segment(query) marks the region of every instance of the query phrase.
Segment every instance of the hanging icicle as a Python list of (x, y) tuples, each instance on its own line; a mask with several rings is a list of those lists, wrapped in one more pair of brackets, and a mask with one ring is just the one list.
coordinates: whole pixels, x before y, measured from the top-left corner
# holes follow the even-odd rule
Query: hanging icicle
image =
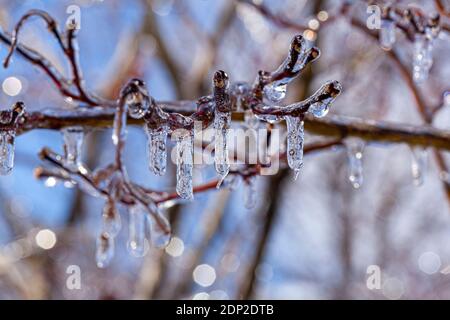
[(193, 199), (193, 135), (190, 131), (186, 134), (184, 134), (177, 137), (176, 149), (177, 159), (176, 157), (177, 169), (177, 173), (176, 190), (179, 196), (184, 199), (191, 200)]
[(129, 208), (129, 239), (127, 245), (128, 250), (132, 256), (138, 257), (142, 257), (146, 254), (148, 249), (148, 245), (145, 236), (146, 214), (146, 208), (139, 204), (135, 204)]
[(17, 125), (20, 123), (25, 112), (25, 108), (23, 102), (17, 102), (12, 108), (11, 110), (6, 110), (0, 111), (0, 175), (6, 175), (10, 174), (13, 169), (14, 163), (14, 157), (15, 141)]
[(422, 147), (412, 147), (411, 150), (412, 154), (411, 171), (414, 183), (415, 186), (419, 186), (423, 185), (427, 165), (427, 161), (428, 153), (426, 149)]
[(146, 126), (146, 130), (148, 142), (148, 150), (149, 167), (152, 172), (156, 175), (160, 176), (164, 175), (166, 171), (167, 155), (167, 142), (168, 128), (164, 125), (160, 127), (155, 129), (147, 124)]
[(391, 50), (396, 40), (396, 23), (391, 18), (391, 7), (387, 6), (383, 8), (382, 14), (381, 27), (379, 34), (379, 40), (381, 47), (385, 50)]
[(413, 78), (415, 82), (419, 84), (423, 82), (428, 79), (429, 73), (433, 63), (433, 40), (425, 35), (418, 35), (414, 43), (413, 64)]
[(108, 266), (112, 260), (114, 256), (114, 237), (113, 237), (106, 233), (101, 233), (97, 239), (96, 248), (96, 263), (99, 268), (104, 268)]
[(303, 117), (298, 117), (286, 116), (285, 118), (287, 126), (287, 158), (289, 167), (295, 172), (295, 179), (297, 179), (301, 168), (303, 164), (303, 157), (304, 135), (304, 124)]
[(250, 176), (245, 179), (244, 203), (245, 208), (248, 209), (253, 209), (256, 205), (257, 200), (256, 183), (256, 176)]
[(363, 165), (362, 161), (363, 157), (363, 153), (365, 145), (364, 141), (357, 139), (346, 139), (345, 144), (347, 149), (348, 165), (348, 178), (354, 189), (358, 189), (362, 186), (363, 180)]
[(214, 88), (213, 92), (215, 104), (214, 129), (215, 131), (215, 167), (216, 171), (222, 179), (227, 176), (230, 166), (228, 155), (228, 142), (229, 130), (231, 122), (231, 103), (228, 92), (229, 81), (227, 74), (223, 71), (220, 70), (215, 73), (213, 83)]
[(121, 229), (121, 218), (114, 201), (112, 198), (108, 198), (103, 209), (102, 216), (102, 232), (107, 234), (111, 237), (116, 237)]
[[(159, 248), (165, 248), (169, 244), (171, 237), (171, 232), (167, 232), (167, 228), (171, 229), (168, 221), (162, 212), (162, 207), (156, 207), (155, 215), (158, 217), (158, 221), (156, 221), (155, 217), (151, 215), (147, 215), (147, 222), (149, 234), (148, 238), (149, 238), (150, 242), (154, 247)], [(161, 228), (161, 222), (165, 226)]]
[(82, 157), (82, 148), (84, 136), (84, 131), (82, 127), (77, 126), (75, 127), (67, 127), (62, 129), (64, 144), (65, 161), (67, 166), (73, 166), (77, 167), (81, 165)]

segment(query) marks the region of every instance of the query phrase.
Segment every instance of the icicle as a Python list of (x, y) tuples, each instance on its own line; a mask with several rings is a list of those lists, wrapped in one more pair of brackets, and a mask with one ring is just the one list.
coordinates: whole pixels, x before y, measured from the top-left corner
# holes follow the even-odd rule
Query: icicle
[(114, 237), (113, 237), (106, 233), (101, 233), (99, 237), (97, 238), (96, 257), (96, 261), (97, 265), (99, 268), (103, 268), (107, 267), (110, 263), (114, 256)]
[(246, 209), (252, 209), (255, 207), (257, 198), (256, 187), (256, 178), (255, 176), (251, 176), (246, 179), (246, 184), (244, 196), (244, 205)]
[(6, 175), (10, 174), (13, 168), (14, 164), (14, 152), (15, 134), (16, 136), (15, 130), (0, 129), (0, 175)]
[(67, 165), (74, 166), (78, 167), (81, 163), (81, 159), (82, 147), (84, 136), (84, 132), (82, 127), (67, 127), (62, 130), (64, 143), (65, 160)]
[(176, 190), (178, 194), (181, 198), (190, 200), (193, 199), (193, 137), (191, 133), (178, 137), (177, 138), (176, 150), (177, 156), (177, 177)]
[(363, 166), (362, 162), (363, 154), (364, 147), (365, 145), (363, 141), (358, 139), (348, 139), (345, 143), (347, 150), (348, 161), (349, 171), (348, 178), (354, 188), (357, 189), (361, 187), (363, 182)]
[(168, 128), (164, 126), (156, 129), (151, 128), (149, 125), (146, 125), (146, 131), (148, 139), (148, 149), (149, 167), (151, 171), (155, 174), (160, 176), (164, 175), (166, 171), (167, 153), (167, 140)]
[(6, 110), (0, 111), (0, 175), (5, 175), (10, 174), (12, 170), (14, 165), (14, 151), (15, 147), (16, 125), (24, 119), (22, 117), (25, 112), (25, 108), (23, 102), (18, 102), (13, 105), (12, 110)]
[(421, 147), (413, 147), (412, 149), (411, 147), (412, 155), (411, 171), (414, 183), (415, 186), (419, 186), (423, 185), (424, 179), (424, 174), (426, 169), (427, 161), (427, 157), (428, 155), (427, 150)]
[(413, 64), (413, 78), (416, 83), (422, 83), (428, 79), (429, 73), (433, 63), (433, 54), (432, 56), (433, 48), (433, 40), (426, 36), (421, 35), (416, 38), (414, 45)]
[(128, 250), (130, 254), (136, 257), (141, 257), (145, 255), (148, 249), (145, 236), (145, 229), (146, 213), (145, 208), (137, 204), (138, 205), (131, 206), (129, 210), (129, 239), (127, 244)]
[(215, 114), (214, 120), (215, 138), (215, 167), (216, 171), (222, 178), (226, 177), (230, 169), (230, 165), (228, 155), (228, 140), (229, 130), (231, 119), (231, 112), (221, 112), (216, 109)]
[(299, 117), (286, 116), (285, 118), (287, 125), (287, 158), (289, 167), (294, 170), (295, 174), (295, 179), (297, 179), (301, 168), (303, 164), (303, 157), (304, 135), (304, 124), (303, 120)]
[(113, 200), (112, 199), (108, 199), (105, 204), (102, 215), (102, 232), (107, 234), (111, 237), (116, 237), (121, 229), (121, 220), (120, 215), (117, 209)]
[[(170, 225), (168, 221), (162, 213), (160, 207), (157, 207), (155, 214), (158, 216), (158, 221), (155, 221), (155, 217), (148, 215), (147, 222), (148, 220), (149, 238), (152, 245), (157, 248), (165, 248), (169, 244), (171, 237), (171, 232), (167, 232), (167, 231), (163, 229), (170, 229)], [(161, 227), (159, 223), (164, 223), (164, 228)]]
[(396, 26), (395, 22), (392, 21), (387, 19), (383, 19), (381, 23), (381, 27), (379, 35), (379, 39), (381, 47), (385, 50), (391, 50), (396, 40)]

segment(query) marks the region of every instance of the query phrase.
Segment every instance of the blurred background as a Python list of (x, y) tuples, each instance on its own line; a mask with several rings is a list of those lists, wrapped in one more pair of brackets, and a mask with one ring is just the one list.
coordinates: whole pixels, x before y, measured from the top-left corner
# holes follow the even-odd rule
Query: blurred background
[[(33, 178), (33, 169), (42, 164), (36, 155), (44, 145), (62, 153), (62, 133), (46, 130), (34, 130), (18, 137), (16, 141), (16, 161), (13, 174), (0, 178), (0, 299), (383, 299), (450, 299), (450, 219), (449, 202), (432, 152), (423, 171), (424, 183), (417, 188), (411, 175), (412, 152), (407, 145), (367, 144), (363, 154), (364, 185), (356, 191), (348, 180), (347, 152), (342, 148), (324, 150), (307, 155), (299, 179), (294, 181), (292, 172), (283, 169), (278, 175), (257, 178), (257, 205), (252, 209), (244, 209), (242, 195), (247, 187), (242, 184), (235, 190), (221, 189), (195, 195), (195, 201), (172, 206), (167, 210), (175, 233), (167, 249), (151, 249), (145, 258), (134, 258), (126, 251), (127, 215), (122, 211), (123, 228), (116, 242), (116, 255), (108, 269), (98, 269), (95, 262), (95, 241), (98, 235), (104, 202), (50, 179), (39, 181)], [(63, 26), (69, 15), (67, 8), (74, 4), (81, 8), (81, 27), (78, 33), (80, 60), (87, 87), (104, 97), (116, 99), (121, 86), (131, 77), (141, 77), (146, 81), (152, 96), (159, 100), (195, 99), (210, 93), (212, 73), (219, 68), (225, 70), (233, 81), (254, 81), (258, 70), (274, 70), (286, 56), (291, 38), (299, 32), (295, 27), (269, 18), (252, 5), (237, 1), (213, 0), (150, 0), (146, 1), (90, 0), (77, 1), (35, 0), (10, 1), (0, 0), (0, 27), (10, 33), (22, 15), (30, 9), (45, 9)], [(287, 102), (299, 101), (316, 91), (326, 80), (339, 80), (345, 90), (333, 106), (330, 114), (419, 125), (423, 123), (414, 105), (414, 97), (389, 56), (374, 39), (350, 24), (348, 18), (339, 16), (342, 0), (308, 0), (254, 1), (254, 5), (263, 5), (276, 17), (307, 27), (302, 34), (321, 49), (322, 57), (289, 87)], [(10, 68), (0, 70), (0, 107), (5, 110), (18, 100), (24, 101), (29, 111), (50, 108), (75, 108), (71, 101), (65, 101), (43, 73), (15, 54)], [(127, 167), (133, 180), (150, 187), (172, 189), (175, 184), (173, 164), (163, 178), (149, 173), (146, 156), (146, 137), (141, 127), (130, 127), (125, 154)], [(428, 105), (439, 105), (450, 78), (448, 33), (442, 32), (434, 44), (434, 62), (429, 79), (418, 87)], [(42, 21), (32, 20), (22, 30), (20, 41), (46, 55), (60, 70), (69, 71), (64, 58)], [(113, 153), (109, 130), (89, 132), (84, 144), (84, 161), (90, 169), (109, 163)], [(411, 66), (413, 46), (398, 30), (395, 50), (406, 66)], [(80, 266), (82, 288), (71, 291), (66, 285), (70, 265)], [(377, 265), (381, 271), (381, 287), (373, 290), (367, 287), (367, 267)], [(450, 108), (447, 104), (436, 113), (433, 125), (446, 130), (450, 123)], [(367, 2), (352, 1), (351, 16), (365, 24)], [(215, 176), (214, 166), (195, 167), (196, 185)], [(390, 1), (402, 5), (415, 4), (430, 14), (437, 11), (434, 1)], [(6, 57), (8, 47), (0, 44), (0, 58)], [(307, 142), (322, 139), (306, 135)]]

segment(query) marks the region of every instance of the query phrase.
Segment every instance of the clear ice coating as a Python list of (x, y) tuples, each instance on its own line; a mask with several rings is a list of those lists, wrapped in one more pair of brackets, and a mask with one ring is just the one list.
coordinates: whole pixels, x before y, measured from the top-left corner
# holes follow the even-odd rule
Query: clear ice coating
[(423, 35), (421, 35), (416, 38), (414, 43), (413, 64), (413, 78), (415, 82), (419, 84), (423, 82), (428, 79), (429, 73), (433, 63), (433, 39)]
[(122, 113), (120, 113), (116, 111), (114, 119), (112, 138), (113, 144), (116, 145), (118, 144), (119, 140), (124, 141), (126, 137), (127, 133), (127, 118), (128, 106), (126, 103), (123, 107), (123, 109)]
[(99, 268), (104, 268), (108, 266), (112, 260), (114, 256), (114, 237), (113, 237), (106, 233), (101, 233), (97, 239), (96, 246), (96, 263)]
[(67, 127), (62, 129), (64, 144), (65, 160), (67, 165), (72, 166), (78, 166), (81, 164), (82, 152), (82, 147), (84, 136), (84, 132), (82, 127)]
[(413, 147), (412, 149), (411, 147), (412, 154), (411, 171), (414, 183), (415, 186), (419, 186), (423, 185), (424, 179), (424, 174), (426, 169), (427, 163), (427, 159), (428, 155), (427, 150), (421, 147)]
[(365, 146), (364, 141), (357, 139), (346, 140), (345, 144), (347, 149), (348, 163), (348, 178), (354, 189), (358, 189), (362, 186), (363, 180), (363, 163), (362, 165), (363, 151)]
[(164, 175), (166, 171), (167, 155), (167, 143), (168, 127), (162, 127), (155, 129), (151, 128), (150, 126), (146, 125), (146, 130), (148, 141), (148, 149), (149, 169), (156, 175), (160, 176)]
[(157, 248), (165, 248), (169, 244), (171, 237), (171, 232), (168, 232), (158, 224), (163, 223), (166, 229), (170, 229), (169, 222), (162, 213), (160, 208), (158, 206), (156, 214), (158, 215), (158, 221), (154, 220), (156, 219), (149, 214), (147, 219), (148, 223), (149, 233), (149, 238), (152, 245)]
[(295, 179), (297, 179), (301, 168), (303, 164), (303, 157), (304, 135), (304, 123), (301, 118), (297, 117), (286, 116), (285, 118), (287, 125), (287, 158), (289, 167), (294, 170), (295, 174)]
[(246, 182), (244, 196), (244, 205), (246, 209), (253, 209), (256, 205), (257, 196), (256, 189), (256, 176), (251, 176), (246, 179)]
[(385, 19), (383, 19), (381, 23), (381, 27), (379, 35), (379, 39), (381, 47), (385, 50), (391, 50), (396, 40), (396, 27), (395, 22)]
[(252, 111), (253, 110), (247, 109), (249, 110), (245, 110), (244, 115), (244, 122), (248, 128), (253, 129), (257, 129), (259, 125), (259, 121), (258, 119)]
[(146, 242), (145, 232), (146, 218), (146, 209), (141, 205), (136, 204), (136, 205), (130, 207), (129, 212), (129, 237), (127, 245), (128, 250), (132, 256), (137, 257), (143, 257), (146, 253), (148, 249), (148, 246)]
[(10, 174), (13, 168), (14, 164), (14, 146), (16, 132), (12, 129), (0, 129), (0, 175), (6, 175)]
[(215, 156), (214, 158), (216, 171), (222, 179), (227, 176), (229, 172), (230, 166), (228, 155), (228, 140), (229, 130), (231, 119), (231, 112), (221, 112), (216, 109), (215, 112), (214, 122), (215, 138)]
[(121, 220), (120, 215), (115, 204), (113, 200), (108, 199), (105, 204), (102, 214), (102, 232), (107, 234), (111, 237), (116, 237), (121, 229)]
[(264, 86), (264, 92), (265, 96), (269, 101), (274, 102), (278, 102), (284, 99), (286, 95), (287, 91), (287, 84), (283, 81), (275, 81), (271, 83)]
[(177, 138), (176, 151), (177, 173), (176, 190), (178, 194), (181, 198), (190, 200), (193, 199), (193, 135), (190, 133)]

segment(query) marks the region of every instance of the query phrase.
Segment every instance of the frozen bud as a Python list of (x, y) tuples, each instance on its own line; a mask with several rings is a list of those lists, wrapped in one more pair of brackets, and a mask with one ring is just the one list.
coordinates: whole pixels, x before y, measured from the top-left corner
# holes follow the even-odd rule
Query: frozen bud
[(219, 70), (215, 72), (213, 80), (213, 84), (215, 88), (222, 89), (227, 89), (229, 85), (229, 79), (227, 74), (222, 70)]
[(129, 114), (132, 118), (139, 119), (143, 117), (150, 107), (151, 103), (151, 98), (146, 87), (144, 82), (139, 79), (132, 79), (124, 89), (123, 93), (125, 98), (125, 102), (127, 105)]

